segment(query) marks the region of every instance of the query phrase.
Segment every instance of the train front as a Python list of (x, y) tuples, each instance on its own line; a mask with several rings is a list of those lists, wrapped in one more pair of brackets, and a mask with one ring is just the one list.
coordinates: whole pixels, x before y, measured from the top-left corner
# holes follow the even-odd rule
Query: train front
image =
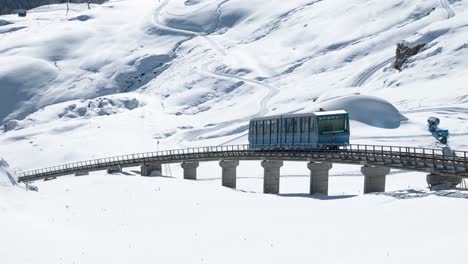
[(316, 116), (318, 124), (318, 145), (333, 148), (338, 148), (339, 146), (348, 145), (350, 136), (349, 117), (348, 113), (342, 109), (338, 111), (334, 111), (318, 112), (314, 113)]

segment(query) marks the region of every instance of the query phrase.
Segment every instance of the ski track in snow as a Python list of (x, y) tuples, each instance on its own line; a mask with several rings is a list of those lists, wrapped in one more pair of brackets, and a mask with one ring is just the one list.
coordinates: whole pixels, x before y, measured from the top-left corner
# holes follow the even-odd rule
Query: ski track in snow
[[(268, 105), (271, 98), (272, 98), (280, 92), (277, 88), (259, 81), (244, 78), (234, 75), (219, 73), (208, 70), (208, 64), (206, 64), (201, 67), (205, 74), (216, 78), (229, 80), (240, 81), (249, 84), (262, 87), (268, 89), (268, 94), (259, 102), (259, 111), (253, 115), (221, 123), (209, 128), (198, 129), (185, 133), (183, 139), (190, 141), (196, 141), (201, 135), (218, 130), (231, 126), (233, 124), (245, 122), (253, 118), (264, 116), (269, 112)], [(194, 36), (203, 38), (215, 52), (224, 56), (227, 55), (226, 51), (205, 34), (187, 30), (170, 27), (162, 23), (159, 19), (162, 10), (166, 7), (170, 0), (167, 0), (157, 8), (154, 17), (154, 24), (158, 27), (165, 30)], [(218, 13), (220, 13), (219, 7), (227, 1), (222, 1), (218, 6)], [(245, 135), (242, 135), (237, 138), (243, 137)], [(217, 22), (219, 24), (219, 17)], [(227, 142), (233, 141), (231, 140)]]
[(448, 19), (449, 19), (455, 16), (456, 14), (454, 10), (447, 1), (448, 0), (440, 0), (441, 6), (447, 11), (448, 15)]
[[(361, 87), (377, 72), (381, 69), (383, 68), (391, 62), (394, 58), (393, 57), (371, 67), (360, 74), (358, 76), (353, 82), (351, 85), (353, 87)], [(447, 1), (448, 0), (440, 0), (440, 3), (442, 7), (443, 8), (447, 11), (448, 15), (448, 20), (456, 15), (455, 11), (453, 9)]]
[(392, 62), (395, 59), (392, 57), (384, 61), (369, 68), (363, 72), (355, 79), (351, 85), (353, 87), (361, 87), (377, 72)]

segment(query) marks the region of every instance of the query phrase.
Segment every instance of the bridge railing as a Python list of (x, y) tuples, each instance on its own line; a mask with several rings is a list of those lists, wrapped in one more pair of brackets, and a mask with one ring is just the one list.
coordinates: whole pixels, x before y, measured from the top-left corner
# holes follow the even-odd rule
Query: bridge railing
[(134, 165), (138, 163), (157, 161), (163, 163), (170, 160), (176, 156), (205, 155), (218, 155), (215, 157), (221, 157), (220, 153), (228, 156), (236, 153), (240, 156), (244, 153), (257, 153), (272, 154), (282, 152), (321, 153), (350, 153), (354, 155), (363, 155), (368, 158), (384, 155), (398, 157), (401, 159), (422, 159), (426, 165), (426, 160), (431, 160), (434, 165), (439, 160), (445, 167), (445, 163), (464, 163), (465, 169), (468, 169), (468, 164), (467, 159), (468, 155), (466, 151), (453, 151), (448, 155), (439, 149), (420, 148), (414, 147), (353, 144), (342, 146), (307, 144), (257, 145), (253, 146), (245, 144), (242, 145), (198, 147), (183, 149), (166, 150), (154, 152), (138, 153), (70, 163), (41, 169), (24, 172), (19, 174), (19, 178), (29, 176), (59, 173), (73, 172), (83, 170), (103, 168), (121, 165)]

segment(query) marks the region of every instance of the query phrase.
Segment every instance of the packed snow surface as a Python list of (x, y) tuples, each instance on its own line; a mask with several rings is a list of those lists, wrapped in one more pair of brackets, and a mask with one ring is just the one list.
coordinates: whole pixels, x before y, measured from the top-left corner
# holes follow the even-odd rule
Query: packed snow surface
[[(456, 262), (464, 259), (466, 250), (464, 239), (466, 232), (458, 227), (465, 225), (468, 210), (467, 195), (459, 193), (459, 198), (442, 197), (447, 193), (425, 194), (416, 190), (375, 195), (344, 196), (340, 193), (359, 194), (363, 177), (351, 175), (331, 177), (331, 197), (301, 195), (309, 180), (306, 176), (285, 176), (282, 180), (282, 195), (278, 196), (261, 194), (261, 170), (247, 164), (250, 168), (250, 173), (244, 170), (239, 183), (244, 192), (222, 188), (219, 180), (204, 176), (196, 182), (160, 177), (141, 177), (130, 170), (120, 175), (109, 175), (94, 173), (88, 177), (63, 178), (55, 181), (39, 183), (40, 192), (9, 193), (0, 199), (2, 235), (0, 239), (2, 260), (7, 263), (91, 263), (100, 262), (123, 263), (286, 263), (310, 263), (311, 259), (319, 263), (429, 263)], [(397, 182), (414, 183), (418, 176), (405, 173), (388, 176), (388, 189), (401, 188)]]
[[(95, 173), (88, 177), (67, 177), (38, 184), (39, 192), (10, 191), (12, 167), (25, 170), (102, 157), (182, 147), (247, 143), (248, 120), (257, 117), (327, 110), (347, 110), (351, 118), (351, 143), (411, 146), (439, 148), (426, 126), (427, 117), (440, 117), (442, 127), (450, 130), (449, 144), (453, 149), (468, 150), (468, 89), (468, 0), (287, 0), (112, 0), (88, 10), (87, 4), (73, 4), (67, 15), (66, 5), (50, 5), (31, 10), (25, 18), (10, 15), (0, 16), (0, 153), (12, 166), (0, 165), (0, 255), (4, 263), (77, 263), (103, 262), (122, 263), (251, 263), (308, 263), (312, 260), (322, 263), (424, 263), (463, 262), (466, 246), (464, 242), (467, 205), (465, 192), (431, 193), (426, 191), (425, 174), (394, 171), (387, 178), (387, 194), (362, 196), (363, 180), (358, 166), (335, 165), (331, 172), (330, 198), (306, 195), (309, 183), (305, 164), (287, 162), (282, 169), (281, 196), (261, 195), (262, 173), (259, 162), (242, 162), (238, 169), (238, 192), (219, 187), (220, 168), (216, 163), (201, 163), (198, 182), (187, 182), (174, 178), (137, 178), (138, 168), (129, 169), (118, 175)], [(401, 71), (392, 68), (397, 43), (403, 41), (410, 46), (423, 45), (422, 50), (406, 62)], [(180, 167), (173, 167), (173, 175), (181, 175)]]

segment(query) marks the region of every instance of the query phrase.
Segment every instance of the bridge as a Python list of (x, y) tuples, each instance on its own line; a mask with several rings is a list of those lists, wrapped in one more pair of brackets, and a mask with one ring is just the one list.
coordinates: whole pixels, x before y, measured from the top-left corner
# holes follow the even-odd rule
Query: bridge
[(362, 165), (361, 171), (364, 175), (364, 193), (379, 192), (385, 191), (385, 179), (391, 169), (398, 169), (428, 173), (427, 178), (429, 186), (435, 186), (439, 184), (449, 184), (451, 188), (461, 183), (462, 179), (468, 177), (468, 163), (466, 151), (453, 151), (453, 155), (446, 155), (442, 150), (410, 147), (394, 146), (360, 145), (352, 144), (333, 149), (327, 149), (313, 148), (309, 145), (285, 145), (277, 146), (267, 145), (253, 148), (248, 145), (239, 145), (202, 147), (133, 154), (78, 162), (19, 173), (19, 182), (27, 182), (52, 179), (60, 176), (86, 174), (92, 171), (107, 170), (115, 172), (120, 171), (125, 167), (141, 166), (141, 176), (161, 175), (162, 169), (162, 164), (180, 163), (184, 171), (184, 179), (196, 180), (199, 162), (218, 161), (222, 169), (222, 185), (231, 188), (236, 188), (236, 170), (240, 160), (259, 160), (264, 170), (264, 193), (279, 194), (280, 170), (284, 161), (305, 161), (310, 172), (310, 194), (328, 194), (328, 185), (329, 171), (334, 163)]

